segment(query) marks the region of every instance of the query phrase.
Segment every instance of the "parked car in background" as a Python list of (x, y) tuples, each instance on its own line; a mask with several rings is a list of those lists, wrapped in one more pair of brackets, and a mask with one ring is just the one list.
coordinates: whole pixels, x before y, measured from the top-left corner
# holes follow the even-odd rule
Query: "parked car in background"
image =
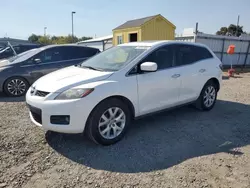
[(219, 91), (222, 78), (221, 62), (213, 52), (207, 47), (201, 44), (170, 41), (159, 41), (157, 42), (139, 42), (123, 44), (109, 49), (85, 61), (79, 66), (74, 66), (59, 70), (43, 77), (38, 80), (31, 86), (26, 95), (26, 101), (29, 106), (31, 120), (37, 125), (47, 130), (65, 133), (78, 133), (85, 132), (95, 143), (106, 145), (113, 144), (121, 139), (130, 125), (130, 121), (135, 118), (182, 105), (193, 103), (200, 109), (206, 111), (211, 110), (215, 104), (218, 90)]
[(100, 52), (98, 49), (86, 47), (75, 45), (52, 45), (30, 50), (22, 53), (7, 60), (0, 61), (0, 92), (3, 91), (10, 96), (21, 96), (25, 94), (31, 84), (35, 82), (39, 78), (53, 71), (69, 66), (77, 64), (96, 54)]
[[(22, 44), (22, 45), (11, 46), (13, 47), (13, 49), (9, 46), (6, 47), (1, 49), (0, 52), (0, 59), (6, 59), (8, 58), (16, 55), (29, 50), (32, 49), (41, 47), (41, 45), (37, 44), (30, 45), (32, 44), (26, 45)], [(13, 50), (14, 48), (15, 52)], [(16, 52), (16, 54), (14, 53)]]

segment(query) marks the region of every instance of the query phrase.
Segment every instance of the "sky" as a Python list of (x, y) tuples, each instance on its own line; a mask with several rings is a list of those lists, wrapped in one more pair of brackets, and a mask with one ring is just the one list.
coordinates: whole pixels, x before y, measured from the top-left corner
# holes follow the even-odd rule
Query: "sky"
[(176, 33), (181, 33), (184, 28), (188, 28), (195, 27), (195, 23), (199, 22), (199, 31), (206, 33), (214, 34), (221, 26), (227, 26), (232, 23), (237, 24), (237, 16), (240, 15), (240, 25), (244, 26), (244, 30), (250, 33), (250, 0), (161, 0), (0, 0), (0, 37), (10, 37), (14, 38), (27, 39), (32, 33), (42, 35), (44, 34), (44, 27), (47, 27), (47, 35), (67, 35), (71, 33), (71, 12), (75, 10), (74, 21), (74, 32), (76, 36), (80, 37), (84, 36), (99, 37), (112, 34), (112, 29), (122, 24), (128, 20), (135, 19), (160, 14), (176, 25)]

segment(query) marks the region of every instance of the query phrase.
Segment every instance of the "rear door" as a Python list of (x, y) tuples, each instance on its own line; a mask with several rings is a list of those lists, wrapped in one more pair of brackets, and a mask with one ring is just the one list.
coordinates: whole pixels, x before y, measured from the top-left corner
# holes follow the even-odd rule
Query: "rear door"
[[(176, 45), (176, 59), (174, 67), (178, 67), (180, 71), (181, 77), (180, 100), (181, 103), (187, 103), (196, 100), (200, 94), (201, 90), (206, 82), (209, 78), (207, 66), (209, 66), (209, 62), (210, 62), (213, 57), (212, 55), (206, 48), (198, 46), (186, 44), (180, 44)], [(213, 66), (211, 63), (210, 65)]]

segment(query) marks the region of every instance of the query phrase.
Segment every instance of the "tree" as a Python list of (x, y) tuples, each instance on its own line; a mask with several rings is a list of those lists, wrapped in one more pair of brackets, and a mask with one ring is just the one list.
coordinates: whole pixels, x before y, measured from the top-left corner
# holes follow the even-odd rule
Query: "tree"
[(45, 36), (43, 36), (32, 34), (28, 39), (29, 41), (39, 43), (44, 45), (53, 44), (60, 44), (75, 43), (79, 41), (81, 41), (91, 39), (91, 37), (84, 37), (86, 36), (79, 38), (75, 37), (77, 36), (72, 37), (72, 35), (64, 36), (54, 36), (50, 37), (49, 35)]
[(93, 38), (91, 37), (82, 37), (77, 39), (79, 40), (77, 41), (83, 41), (88, 40)]
[(228, 33), (232, 36), (238, 36), (239, 37), (243, 32), (243, 26), (237, 26), (233, 24), (230, 24), (229, 28), (228, 26)]
[(55, 41), (59, 40), (58, 39), (58, 37), (56, 36), (52, 36), (51, 38), (52, 42)]
[(38, 39), (38, 43), (45, 45), (52, 44), (52, 42), (49, 36), (42, 36)]
[(28, 41), (35, 43), (39, 41), (38, 40), (40, 36), (33, 34), (28, 38)]
[(221, 27), (219, 31), (216, 32), (216, 35), (227, 35), (228, 29), (227, 27)]
[(237, 26), (233, 24), (231, 24), (227, 27), (221, 27), (219, 31), (216, 32), (217, 35), (224, 35), (231, 36), (235, 36), (239, 37), (240, 35), (244, 33), (243, 28), (243, 26)]

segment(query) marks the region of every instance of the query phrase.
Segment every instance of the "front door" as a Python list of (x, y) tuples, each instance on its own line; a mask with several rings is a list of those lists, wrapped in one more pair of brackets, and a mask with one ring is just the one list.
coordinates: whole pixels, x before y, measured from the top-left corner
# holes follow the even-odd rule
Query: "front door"
[(173, 67), (174, 57), (174, 45), (167, 45), (156, 50), (146, 57), (139, 65), (144, 62), (155, 62), (158, 66), (158, 70), (155, 72), (144, 72), (137, 74), (138, 88), (138, 96), (140, 115), (142, 115), (164, 109), (170, 107), (174, 106), (178, 103), (179, 95), (179, 91), (181, 83), (181, 79), (179, 69)]
[(27, 61), (27, 62), (21, 66), (21, 68), (26, 70), (23, 72), (27, 72), (27, 76), (28, 78), (32, 83), (41, 77), (49, 73), (59, 69), (63, 67), (62, 66), (61, 64), (64, 59), (63, 60), (63, 55), (61, 51), (60, 47), (54, 47), (45, 50), (35, 55), (28, 60)]

